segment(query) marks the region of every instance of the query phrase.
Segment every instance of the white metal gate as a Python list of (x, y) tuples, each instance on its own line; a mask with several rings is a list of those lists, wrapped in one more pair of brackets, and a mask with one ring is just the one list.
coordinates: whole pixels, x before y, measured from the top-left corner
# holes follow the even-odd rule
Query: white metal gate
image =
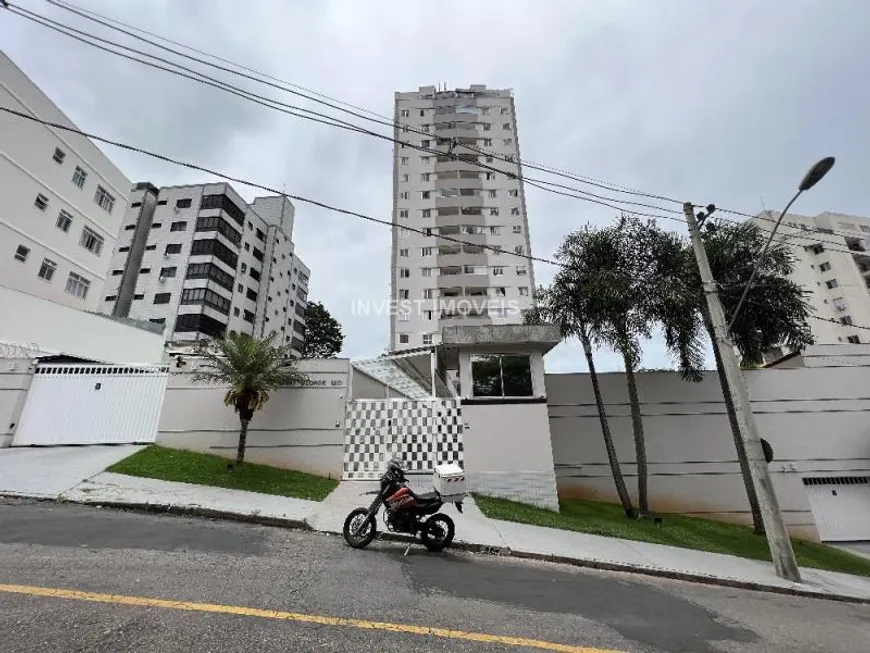
[(807, 490), (810, 504), (821, 541), (849, 541), (870, 540), (870, 476), (844, 476), (842, 477), (804, 478), (803, 482)]
[(460, 399), (433, 398), (429, 400), (389, 399), (360, 399), (348, 401), (346, 411), (344, 466), (343, 479), (350, 480), (377, 479), (387, 461), (394, 455), (402, 459), (409, 474), (431, 474), (437, 464), (455, 463), (463, 465), (463, 429)]
[(36, 369), (13, 440), (12, 446), (41, 445), (146, 443), (155, 442), (160, 414), (166, 390), (168, 366), (130, 366), (63, 364), (39, 364)]

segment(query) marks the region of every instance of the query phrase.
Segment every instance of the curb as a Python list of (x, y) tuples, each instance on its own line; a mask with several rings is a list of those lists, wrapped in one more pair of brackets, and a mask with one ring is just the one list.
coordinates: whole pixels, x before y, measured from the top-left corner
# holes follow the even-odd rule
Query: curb
[[(799, 587), (784, 587), (730, 578), (726, 578), (591, 559), (576, 558), (496, 547), (466, 542), (455, 542), (450, 545), (449, 550), (478, 554), (532, 560), (607, 571), (629, 573), (709, 585), (855, 604), (870, 604), (870, 598), (828, 593)], [(316, 530), (305, 521), (234, 513), (206, 508), (116, 501), (87, 502), (5, 493), (0, 493), (0, 498), (14, 499), (88, 506), (143, 513), (209, 518), (283, 528), (314, 533), (342, 534), (334, 531)], [(380, 532), (375, 540), (408, 544), (412, 538), (397, 534)]]

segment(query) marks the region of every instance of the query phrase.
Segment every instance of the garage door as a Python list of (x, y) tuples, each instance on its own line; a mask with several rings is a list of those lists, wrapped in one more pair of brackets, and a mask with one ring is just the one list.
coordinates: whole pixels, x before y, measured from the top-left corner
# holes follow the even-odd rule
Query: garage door
[(870, 476), (843, 476), (833, 477), (804, 478), (803, 482), (807, 490), (810, 504), (821, 541), (847, 541), (870, 540)]
[(24, 446), (84, 444), (150, 443), (155, 441), (168, 377), (168, 368), (164, 366), (128, 366), (61, 364), (40, 364), (36, 368), (12, 442), (12, 446)]

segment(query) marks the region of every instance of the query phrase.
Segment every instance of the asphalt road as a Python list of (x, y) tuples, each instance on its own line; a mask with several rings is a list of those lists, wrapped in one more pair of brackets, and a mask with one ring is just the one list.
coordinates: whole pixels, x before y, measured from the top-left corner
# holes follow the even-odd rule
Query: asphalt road
[(377, 541), (366, 551), (349, 550), (340, 537), (202, 519), (128, 513), (77, 506), (0, 500), (0, 652), (181, 653), (344, 651), (460, 652), (553, 650), (567, 653), (628, 652), (867, 652), (870, 641), (870, 606), (837, 603), (452, 552), (435, 555), (415, 546), (406, 558), (402, 546)]

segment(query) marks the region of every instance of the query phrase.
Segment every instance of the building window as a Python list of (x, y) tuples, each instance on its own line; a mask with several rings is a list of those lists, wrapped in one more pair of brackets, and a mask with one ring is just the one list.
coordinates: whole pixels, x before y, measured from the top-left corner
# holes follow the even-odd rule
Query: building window
[(489, 229), (490, 235), (500, 235), (501, 231), (500, 232), (501, 228), (500, 226), (491, 226)]
[(430, 288), (428, 288), (423, 290), (423, 298), (426, 299), (433, 299), (434, 297), (434, 289)]
[(407, 289), (400, 289), (399, 292), (399, 298), (405, 300), (409, 299), (409, 290)]
[(431, 277), (432, 275), (432, 268), (423, 268), (421, 269), (421, 273), (423, 277)]
[(497, 196), (497, 191), (494, 189), (492, 189), (488, 191), (488, 194), (489, 198), (496, 198)]
[(192, 201), (189, 197), (184, 199), (177, 200), (175, 204), (176, 208), (188, 208), (192, 206)]
[(247, 298), (255, 302), (256, 302), (258, 296), (256, 292), (249, 288), (248, 288), (246, 294)]
[(509, 196), (512, 197), (518, 197), (518, 190), (516, 189), (510, 189), (509, 192)]
[(185, 304), (204, 305), (212, 308), (226, 315), (229, 315), (230, 305), (230, 300), (207, 288), (195, 288), (191, 289), (183, 289), (180, 303)]
[(153, 318), (149, 319), (149, 322), (162, 325), (166, 323), (166, 318)]
[(522, 227), (518, 225), (516, 225), (512, 227), (512, 231), (514, 234), (518, 234), (522, 233)]
[(261, 275), (259, 271), (253, 268), (250, 269), (250, 274), (251, 278), (257, 281), (261, 280)]
[(504, 145), (507, 146), (511, 146), (513, 143), (513, 139), (511, 138), (508, 138), (504, 139)]
[(256, 237), (263, 242), (265, 242), (265, 234), (262, 230), (258, 229), (256, 229), (255, 234)]
[(409, 278), (410, 276), (410, 270), (407, 268), (400, 268), (399, 273), (400, 278)]
[(165, 248), (165, 254), (176, 254), (181, 253), (182, 245), (176, 243), (174, 244), (167, 244)]
[(177, 276), (177, 267), (165, 267), (160, 269), (160, 277), (169, 278), (173, 278)]
[(399, 313), (399, 321), (405, 322), (409, 321), (409, 316), (410, 314), (406, 311), (402, 311), (404, 312)]
[(851, 335), (847, 337), (847, 341), (852, 344), (858, 344), (862, 343), (858, 335)]
[(432, 320), (433, 318), (433, 311), (431, 310), (424, 310), (422, 314), (423, 314), (423, 319), (428, 320)]
[(240, 311), (239, 307), (234, 307), (233, 310), (233, 316), (235, 317), (239, 317), (240, 315)]
[(409, 109), (401, 109), (400, 113), (401, 117), (409, 117), (410, 114)]
[(517, 266), (516, 269), (516, 274), (519, 276), (524, 276), (527, 274), (527, 270), (526, 266)]
[(61, 210), (56, 221), (56, 227), (60, 229), (65, 232), (68, 232), (72, 222), (72, 217), (69, 213), (64, 210)]
[(513, 207), (511, 210), (511, 215), (514, 216), (519, 216), (520, 214), (520, 209), (517, 207)]
[(65, 292), (81, 299), (85, 299), (89, 290), (90, 282), (83, 277), (73, 272), (70, 272), (65, 288)]
[(14, 256), (15, 260), (22, 262), (26, 262), (30, 252), (29, 248), (20, 244), (17, 248)]
[[(130, 246), (123, 246), (118, 248), (118, 252), (121, 253), (125, 253), (130, 251)], [(145, 250), (152, 250), (156, 247), (154, 246), (149, 246), (145, 248), (147, 249)]]
[(431, 209), (423, 209), (421, 213), (421, 217), (424, 218), (430, 218), (431, 216)]
[[(421, 143), (421, 147), (424, 148), (429, 148), (431, 144), (431, 140), (422, 140)], [(429, 161), (429, 157), (424, 157), (428, 160), (426, 160), (427, 164)]]
[(141, 268), (139, 272), (141, 273), (139, 274), (150, 274), (151, 270), (150, 268)]
[(126, 230), (130, 231), (135, 230), (136, 226), (135, 224), (131, 224), (124, 227), (124, 230)]
[(123, 270), (121, 269), (116, 269), (111, 272), (112, 276), (119, 276), (123, 274)]
[(431, 198), (431, 191), (422, 191), (421, 194), (421, 198), (425, 200)]
[(217, 338), (223, 338), (227, 326), (211, 316), (199, 313), (187, 314), (179, 315), (175, 325), (175, 332), (199, 332)]
[(77, 166), (72, 177), (72, 182), (75, 186), (79, 188), (83, 188), (87, 177), (87, 172), (82, 169), (82, 168)]
[(109, 295), (104, 298), (104, 301), (108, 302), (112, 302), (117, 300), (117, 295)]
[(421, 255), (424, 256), (429, 256), (433, 255), (433, 248), (431, 247), (425, 247), (421, 248)]
[(430, 333), (426, 333), (422, 335), (422, 344), (425, 345), (431, 345), (433, 342), (433, 335)]
[(243, 315), (243, 319), (249, 323), (253, 323), (254, 321), (254, 315), (251, 311), (245, 310)]
[(519, 295), (522, 296), (527, 296), (529, 295), (529, 291), (528, 287), (519, 287)]
[(263, 261), (264, 256), (263, 252), (254, 247), (252, 253), (255, 259), (260, 260), (258, 261)]
[(405, 174), (401, 175), (401, 182), (408, 182), (409, 180), (409, 174)]
[(516, 245), (514, 249), (514, 253), (518, 255), (522, 255), (525, 248), (521, 245)]
[(500, 276), (504, 275), (504, 268), (502, 267), (498, 267), (498, 266), (492, 268), (492, 272), (493, 276)]
[(162, 228), (162, 223), (156, 222), (154, 223), (152, 223), (150, 227), (152, 229), (157, 229)]
[(402, 219), (406, 219), (409, 217), (409, 213), (407, 209), (404, 209), (399, 211), (399, 218)]
[(94, 200), (97, 204), (99, 206), (111, 214), (115, 200), (115, 198), (102, 187), (98, 185)]
[(134, 294), (133, 296), (133, 300), (143, 300), (144, 298), (144, 294)]
[(49, 198), (41, 193), (36, 196), (34, 203), (34, 206), (41, 210), (46, 210), (49, 204)]
[(186, 231), (187, 225), (187, 221), (177, 221), (171, 223), (170, 230), (172, 232)]
[[(151, 244), (153, 245), (147, 245), (145, 248), (146, 251), (155, 251), (156, 249), (156, 244)], [(130, 247), (119, 249), (119, 251), (129, 251)]]
[(408, 334), (399, 334), (399, 344), (408, 344), (409, 340), (409, 338)]
[(833, 289), (838, 287), (838, 282), (835, 278), (826, 282), (826, 287), (829, 289)]
[(157, 293), (154, 297), (153, 304), (169, 304), (171, 297), (171, 293)]
[(847, 315), (840, 318), (840, 320), (841, 324), (849, 326), (853, 325), (853, 322), (851, 317)]
[(401, 165), (408, 165), (409, 163), (409, 157), (401, 157), (400, 162)]
[(832, 269), (830, 262), (825, 262), (821, 264), (820, 263), (819, 270), (822, 272), (828, 271)]
[(59, 148), (56, 148), (54, 152), (53, 159), (56, 163), (61, 164), (63, 163), (65, 156), (65, 152)]
[(473, 395), (480, 397), (533, 397), (533, 390), (530, 357), (523, 355), (496, 354), (484, 356), (472, 356), (472, 369)]
[(104, 239), (88, 227), (84, 227), (82, 233), (80, 240), (80, 245), (87, 250), (96, 255), (100, 256), (104, 243)]
[(493, 143), (492, 139), (486, 138), (488, 139), (483, 139), (483, 143), (485, 147), (490, 147), (494, 144)]
[[(213, 209), (220, 209), (224, 211), (240, 226), (244, 225), (245, 221), (245, 211), (234, 203), (227, 195), (220, 194), (218, 195), (206, 195), (202, 197), (200, 205), (200, 210)], [(248, 228), (252, 227), (251, 222)]]

